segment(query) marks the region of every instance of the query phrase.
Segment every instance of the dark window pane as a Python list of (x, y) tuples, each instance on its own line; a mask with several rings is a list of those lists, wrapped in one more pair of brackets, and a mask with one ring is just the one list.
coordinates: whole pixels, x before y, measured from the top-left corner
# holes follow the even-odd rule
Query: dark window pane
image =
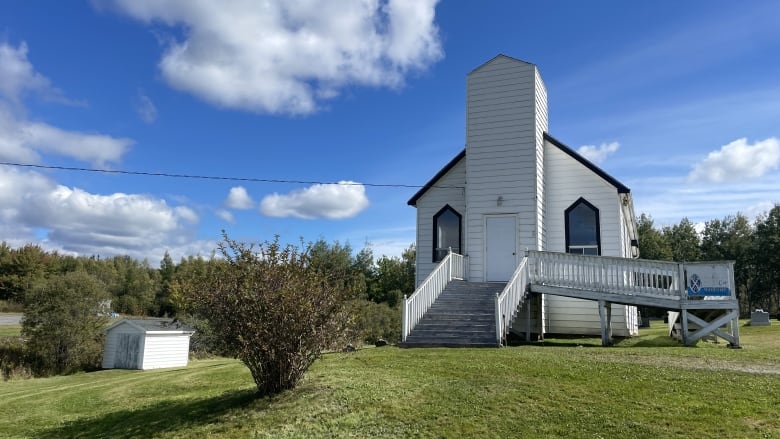
[(588, 245), (597, 245), (597, 225), (596, 212), (582, 202), (569, 212), (569, 244), (573, 246)]
[(598, 215), (598, 210), (582, 199), (581, 199), (566, 211), (566, 223), (567, 227), (566, 231), (567, 251), (570, 253), (589, 255), (596, 255), (600, 254), (599, 247), (600, 247), (598, 226), (599, 222)]
[(449, 248), (456, 253), (460, 253), (461, 218), (455, 211), (450, 208), (446, 208), (434, 217), (435, 236), (434, 239), (434, 262), (438, 262), (446, 256)]

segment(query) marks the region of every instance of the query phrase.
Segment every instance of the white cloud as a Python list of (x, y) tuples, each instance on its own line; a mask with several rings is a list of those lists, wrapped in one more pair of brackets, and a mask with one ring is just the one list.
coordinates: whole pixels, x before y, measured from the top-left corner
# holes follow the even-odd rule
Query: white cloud
[(758, 178), (777, 168), (780, 164), (780, 140), (772, 137), (749, 145), (746, 138), (738, 139), (722, 147), (718, 150), (710, 152), (704, 160), (694, 165), (692, 170), (688, 177), (689, 181), (698, 181), (714, 183), (730, 182)]
[(631, 186), (637, 214), (644, 212), (652, 215), (659, 225), (678, 223), (682, 217), (687, 217), (695, 223), (717, 219), (740, 212), (751, 218), (773, 206), (775, 201), (780, 201), (777, 188), (780, 187), (780, 173), (774, 173), (757, 180), (726, 183), (716, 185), (701, 181), (687, 181), (685, 176), (671, 177), (654, 177), (636, 178), (627, 183)]
[(142, 258), (164, 254), (162, 247), (183, 248), (195, 245), (190, 225), (198, 223), (198, 216), (193, 210), (185, 206), (170, 206), (164, 200), (145, 195), (115, 193), (107, 195), (93, 194), (78, 188), (72, 188), (60, 185), (39, 173), (22, 171), (6, 166), (0, 166), (0, 230), (12, 233), (4, 236), (20, 241), (26, 237), (33, 239), (33, 231), (44, 231), (47, 247), (85, 255), (97, 254), (106, 255), (128, 254), (135, 257)]
[(316, 184), (308, 188), (294, 191), (286, 195), (273, 194), (263, 198), (260, 205), (260, 211), (265, 215), (275, 217), (294, 217), (306, 219), (324, 218), (329, 219), (342, 219), (354, 217), (368, 206), (369, 202), (365, 194), (365, 187), (361, 184), (349, 181), (342, 181), (337, 184)]
[(136, 111), (141, 119), (145, 122), (150, 124), (155, 122), (157, 120), (158, 112), (157, 108), (151, 98), (145, 94), (139, 92), (136, 102), (135, 107)]
[(7, 43), (0, 43), (0, 94), (7, 99), (13, 101), (18, 101), (23, 93), (30, 92), (36, 92), (44, 95), (57, 96), (61, 96), (61, 92), (52, 86), (48, 78), (36, 72), (27, 57), (28, 47), (23, 41), (16, 49)]
[(231, 188), (227, 198), (224, 203), (226, 207), (236, 209), (240, 209), (244, 210), (253, 208), (255, 203), (249, 195), (245, 188), (242, 186), (237, 186), (232, 188)]
[(133, 140), (126, 138), (118, 138), (106, 135), (63, 130), (45, 123), (20, 120), (14, 117), (0, 105), (0, 159), (32, 163), (39, 161), (41, 152), (53, 153), (74, 158), (100, 166), (104, 165), (108, 162), (117, 162), (132, 144)]
[(414, 235), (412, 235), (407, 239), (399, 238), (375, 239), (370, 242), (374, 257), (378, 259), (383, 256), (392, 257), (401, 257), (402, 253), (414, 242)]
[(17, 48), (5, 42), (1, 42), (0, 47), (0, 96), (14, 105), (21, 105), (21, 99), (24, 94), (33, 93), (47, 100), (70, 105), (84, 105), (84, 103), (68, 99), (61, 90), (53, 86), (50, 80), (36, 71), (27, 56), (28, 48), (26, 42), (21, 42)]
[(215, 212), (218, 217), (231, 224), (235, 224), (235, 218), (233, 214), (229, 211), (224, 209), (219, 209)]
[(113, 0), (119, 10), (143, 22), (160, 22), (172, 27), (180, 25), (185, 29), (183, 40), (172, 39), (159, 64), (162, 75), (171, 86), (191, 93), (215, 105), (264, 113), (306, 114), (318, 110), (319, 101), (335, 97), (341, 88), (350, 84), (398, 87), (410, 71), (423, 69), (443, 56), (437, 28), (434, 22), (436, 0), (271, 0), (260, 2), (245, 0), (214, 2), (210, 0)]
[(25, 113), (21, 99), (22, 95), (31, 91), (52, 99), (67, 103), (61, 92), (52, 86), (49, 80), (37, 72), (27, 58), (27, 46), (23, 43), (17, 48), (0, 42), (0, 159), (28, 163), (39, 162), (41, 153), (52, 153), (70, 157), (100, 166), (119, 160), (134, 141), (101, 134), (64, 130), (42, 122), (29, 121), (18, 115)]
[(743, 213), (750, 219), (753, 220), (759, 216), (765, 214), (771, 210), (777, 203), (780, 203), (780, 195), (778, 195), (778, 201), (776, 202), (765, 200), (767, 201), (761, 201), (751, 205), (746, 208)]
[(607, 157), (615, 152), (619, 149), (620, 145), (618, 142), (612, 142), (610, 143), (603, 143), (599, 146), (591, 145), (584, 145), (577, 149), (578, 153), (594, 163), (599, 164), (603, 162)]

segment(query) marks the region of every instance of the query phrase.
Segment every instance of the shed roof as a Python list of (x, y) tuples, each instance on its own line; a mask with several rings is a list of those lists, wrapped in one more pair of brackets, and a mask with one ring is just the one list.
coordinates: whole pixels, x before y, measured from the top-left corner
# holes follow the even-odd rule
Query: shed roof
[(194, 332), (194, 328), (176, 319), (166, 318), (124, 318), (112, 324), (105, 330), (106, 332), (115, 327), (125, 323), (130, 325), (141, 331), (149, 333), (161, 333), (165, 332), (174, 333), (190, 333)]
[[(597, 166), (588, 160), (571, 148), (545, 132), (544, 139), (548, 141), (553, 145), (582, 164), (590, 170), (616, 188), (617, 192), (626, 194), (630, 193), (630, 189), (619, 181)], [(461, 160), (466, 157), (466, 149), (464, 149), (448, 163), (407, 202), (408, 205), (415, 206), (417, 202), (430, 188), (435, 187), (437, 182), (451, 169)]]

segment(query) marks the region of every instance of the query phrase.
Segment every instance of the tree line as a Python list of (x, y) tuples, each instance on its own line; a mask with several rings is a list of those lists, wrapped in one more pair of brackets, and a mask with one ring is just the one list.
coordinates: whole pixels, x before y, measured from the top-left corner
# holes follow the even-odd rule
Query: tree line
[(735, 283), (743, 317), (757, 307), (777, 314), (780, 307), (780, 204), (776, 204), (772, 209), (760, 215), (752, 223), (744, 214), (729, 215), (723, 218), (706, 221), (701, 231), (696, 231), (696, 225), (687, 218), (683, 218), (679, 223), (656, 228), (652, 216), (642, 213), (637, 220), (639, 250), (641, 258), (682, 262), (731, 260), (735, 262), (734, 271)]
[[(105, 299), (111, 300), (111, 310), (120, 314), (136, 316), (176, 316), (179, 310), (172, 299), (174, 293), (212, 265), (221, 263), (222, 259), (218, 257), (187, 256), (176, 263), (166, 251), (158, 267), (151, 266), (147, 260), (140, 261), (127, 256), (104, 258), (97, 256), (74, 256), (46, 250), (35, 244), (30, 244), (17, 248), (10, 247), (5, 241), (0, 246), (0, 298), (6, 309), (21, 309), (27, 295), (36, 286), (45, 284), (60, 275), (72, 272), (83, 273), (95, 279), (105, 292)], [(350, 244), (329, 243), (322, 239), (310, 244), (312, 263), (323, 269), (349, 278), (349, 288), (355, 292), (357, 298), (395, 308), (404, 294), (410, 294), (414, 288), (415, 246), (411, 245), (398, 257), (383, 256), (375, 259), (370, 243), (355, 254)]]
[[(255, 333), (251, 346), (278, 348), (278, 341), (297, 336), (300, 348), (313, 334), (306, 331), (319, 328), (308, 356), (294, 357), (313, 359), (323, 349), (336, 347), (335, 343), (372, 343), (381, 338), (393, 342), (400, 338), (400, 301), (404, 294), (411, 294), (414, 288), (415, 246), (410, 246), (398, 257), (375, 257), (369, 244), (355, 254), (350, 244), (330, 243), (323, 240), (282, 247), (277, 240), (256, 245), (261, 253), (253, 253), (252, 247), (232, 241), (226, 237), (218, 253), (207, 258), (191, 256), (176, 262), (165, 252), (158, 268), (126, 256), (107, 258), (64, 255), (57, 252), (49, 252), (34, 244), (13, 249), (5, 243), (0, 244), (0, 306), (24, 311), (21, 340), (0, 342), (0, 368), (5, 376), (14, 374), (51, 375), (99, 368), (102, 351), (102, 330), (109, 322), (111, 312), (134, 316), (174, 317), (196, 327), (191, 347), (196, 354), (210, 355), (245, 356), (254, 351), (237, 347), (237, 340), (249, 340), (250, 334)], [(340, 331), (320, 328), (326, 321), (342, 323)], [(249, 279), (257, 280), (250, 288), (241, 283)], [(263, 336), (271, 336), (265, 345), (258, 340)], [(256, 332), (263, 325), (272, 332)], [(252, 331), (234, 331), (248, 326)]]

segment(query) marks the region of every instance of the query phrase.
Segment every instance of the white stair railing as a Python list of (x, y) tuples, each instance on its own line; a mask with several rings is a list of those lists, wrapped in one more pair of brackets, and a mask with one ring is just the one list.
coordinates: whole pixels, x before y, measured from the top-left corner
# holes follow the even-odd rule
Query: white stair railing
[(452, 252), (450, 249), (447, 255), (426, 278), (414, 292), (410, 297), (404, 296), (402, 307), (402, 342), (405, 342), (407, 337), (434, 302), (452, 279), (463, 279), (465, 271), (463, 256)]
[(504, 336), (512, 325), (517, 315), (518, 309), (523, 302), (527, 294), (529, 281), (528, 262), (528, 257), (524, 257), (507, 284), (501, 293), (496, 295), (495, 308), (496, 330), (496, 338), (499, 346), (502, 344)]

